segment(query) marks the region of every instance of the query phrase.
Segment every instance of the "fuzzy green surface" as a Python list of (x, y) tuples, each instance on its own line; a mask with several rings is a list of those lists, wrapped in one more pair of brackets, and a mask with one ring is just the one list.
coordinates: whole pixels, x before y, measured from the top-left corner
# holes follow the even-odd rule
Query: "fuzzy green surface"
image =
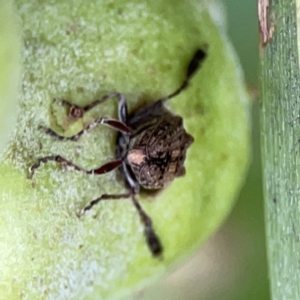
[[(162, 274), (170, 264), (187, 255), (211, 234), (227, 215), (243, 180), (248, 158), (249, 129), (247, 100), (238, 66), (222, 32), (217, 28), (204, 4), (185, 1), (145, 1), (137, 3), (133, 1), (19, 1), (17, 5), (24, 33), (23, 74), (22, 91), (19, 97), (22, 109), (19, 115), (16, 133), (5, 153), (6, 164), (0, 166), (1, 201), (0, 220), (0, 267), (2, 275), (0, 286), (0, 299), (56, 299), (114, 299), (131, 292), (151, 278)], [(186, 67), (196, 49), (205, 44), (209, 46), (209, 55), (202, 68), (194, 77), (189, 88), (167, 105), (171, 110), (183, 117), (185, 129), (196, 139), (189, 149), (185, 165), (187, 171), (185, 176), (176, 180), (155, 198), (138, 197), (151, 218), (164, 247), (163, 259), (153, 259), (145, 242), (142, 225), (130, 200), (102, 202), (80, 219), (76, 218), (76, 211), (104, 193), (124, 193), (124, 186), (117, 171), (101, 176), (90, 176), (70, 170), (63, 172), (63, 168), (52, 162), (38, 169), (32, 181), (26, 179), (28, 167), (40, 157), (51, 154), (60, 154), (86, 169), (94, 168), (114, 158), (116, 133), (111, 129), (99, 126), (81, 138), (77, 143), (57, 141), (37, 129), (40, 124), (51, 127), (61, 134), (72, 135), (98, 116), (117, 116), (117, 100), (112, 100), (94, 109), (82, 120), (74, 122), (68, 118), (64, 108), (51, 101), (55, 97), (67, 99), (84, 106), (108, 92), (119, 91), (126, 95), (130, 111), (147, 100), (152, 101), (173, 91), (183, 80)]]
[(9, 134), (15, 126), (15, 122), (17, 115), (17, 98), (19, 86), (20, 60), (21, 49), (20, 51), (21, 43), (20, 32), (18, 20), (14, 12), (12, 1), (6, 0), (0, 0), (0, 75), (0, 148), (0, 154), (3, 150), (3, 146), (7, 143)]

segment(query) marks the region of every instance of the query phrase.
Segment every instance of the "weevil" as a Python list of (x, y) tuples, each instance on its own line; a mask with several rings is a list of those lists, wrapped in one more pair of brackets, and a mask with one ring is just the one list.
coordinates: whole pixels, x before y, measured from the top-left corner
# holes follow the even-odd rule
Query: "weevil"
[(120, 167), (123, 177), (127, 192), (122, 194), (104, 194), (90, 202), (80, 211), (79, 218), (102, 200), (116, 200), (130, 198), (138, 213), (143, 224), (147, 244), (153, 256), (160, 256), (163, 251), (163, 246), (153, 227), (151, 219), (143, 209), (136, 197), (140, 192), (140, 188), (151, 190), (157, 190), (162, 189), (176, 178), (185, 175), (184, 161), (187, 149), (193, 142), (193, 137), (185, 131), (181, 117), (173, 114), (170, 110), (165, 107), (165, 103), (179, 94), (187, 88), (192, 78), (206, 57), (206, 51), (198, 49), (192, 58), (187, 68), (183, 82), (174, 92), (128, 115), (127, 103), (124, 95), (117, 92), (106, 95), (86, 106), (81, 107), (66, 100), (57, 99), (61, 104), (69, 109), (69, 117), (80, 118), (89, 110), (111, 99), (118, 98), (118, 119), (100, 117), (73, 136), (69, 137), (61, 136), (50, 128), (39, 126), (45, 133), (61, 141), (76, 141), (84, 134), (98, 125), (102, 124), (110, 127), (118, 132), (116, 142), (116, 159), (97, 168), (89, 170), (84, 169), (63, 157), (59, 155), (51, 155), (40, 158), (29, 168), (29, 178), (32, 179), (36, 169), (43, 163), (54, 161), (64, 165), (70, 166), (76, 170), (88, 174), (101, 175)]

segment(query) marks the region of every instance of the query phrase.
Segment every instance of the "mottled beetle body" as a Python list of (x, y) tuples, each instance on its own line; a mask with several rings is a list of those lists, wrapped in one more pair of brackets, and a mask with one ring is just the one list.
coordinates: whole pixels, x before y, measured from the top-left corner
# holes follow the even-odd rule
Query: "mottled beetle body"
[(186, 155), (186, 151), (193, 141), (193, 138), (184, 130), (183, 125), (182, 118), (173, 114), (165, 108), (162, 101), (158, 101), (138, 112), (133, 118), (128, 121), (127, 125), (132, 131), (132, 135), (124, 142), (125, 137), (121, 134), (118, 135), (117, 144), (117, 157), (126, 156), (124, 163), (129, 165), (135, 177), (140, 185), (146, 189), (160, 189), (164, 187), (175, 178), (185, 174), (184, 161)]
[(75, 135), (70, 137), (61, 136), (49, 128), (40, 126), (46, 133), (59, 140), (77, 141), (82, 135), (99, 124), (106, 125), (118, 131), (116, 146), (116, 159), (92, 170), (86, 170), (59, 155), (52, 155), (40, 158), (35, 164), (31, 166), (29, 178), (33, 177), (35, 170), (43, 163), (54, 161), (72, 167), (76, 170), (88, 174), (101, 175), (120, 167), (128, 192), (123, 194), (104, 194), (92, 201), (81, 210), (80, 216), (99, 202), (105, 200), (117, 200), (127, 198), (131, 199), (138, 212), (144, 227), (146, 240), (150, 250), (154, 256), (159, 256), (163, 250), (160, 240), (154, 230), (151, 219), (142, 208), (136, 197), (140, 190), (140, 186), (146, 189), (153, 190), (162, 189), (176, 178), (185, 174), (184, 162), (188, 147), (193, 143), (193, 138), (184, 130), (182, 118), (172, 113), (164, 106), (165, 102), (179, 94), (188, 87), (189, 81), (195, 73), (206, 56), (206, 52), (202, 50), (197, 50), (188, 66), (185, 78), (181, 86), (171, 94), (158, 100), (151, 104), (136, 111), (129, 115), (124, 95), (117, 93), (106, 95), (86, 106), (80, 107), (66, 100), (56, 100), (69, 109), (69, 116), (74, 119), (83, 117), (84, 113), (92, 109), (96, 106), (113, 98), (117, 98), (119, 102), (118, 107), (118, 120), (101, 117), (97, 119)]

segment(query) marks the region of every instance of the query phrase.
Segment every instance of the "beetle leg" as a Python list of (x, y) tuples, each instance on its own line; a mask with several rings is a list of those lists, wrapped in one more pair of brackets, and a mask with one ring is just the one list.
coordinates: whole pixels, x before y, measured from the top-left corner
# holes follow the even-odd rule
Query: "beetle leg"
[(132, 194), (131, 198), (135, 207), (137, 210), (139, 214), (141, 220), (144, 225), (144, 231), (146, 238), (147, 243), (149, 248), (152, 253), (153, 256), (158, 256), (162, 253), (163, 249), (159, 238), (155, 232), (153, 227), (151, 218), (149, 217), (143, 209), (140, 204), (137, 200), (134, 194)]
[(165, 97), (158, 100), (157, 99), (157, 103), (159, 101), (165, 102), (178, 95), (184, 90), (188, 87), (190, 81), (193, 76), (199, 68), (206, 57), (207, 55), (206, 51), (204, 51), (200, 49), (198, 49), (194, 55), (188, 66), (186, 73), (185, 78), (181, 86), (172, 93)]
[(50, 156), (43, 157), (39, 159), (38, 159), (36, 163), (32, 165), (29, 169), (29, 179), (32, 179), (36, 169), (40, 167), (41, 163), (46, 163), (50, 161), (54, 161), (60, 163), (60, 164), (69, 166), (73, 168), (78, 171), (88, 174), (92, 174), (101, 175), (109, 172), (115, 169), (121, 165), (122, 163), (122, 159), (118, 159), (104, 164), (96, 169), (86, 170), (82, 168), (68, 160), (59, 155), (52, 155)]
[(101, 118), (100, 124), (106, 125), (126, 135), (130, 135), (131, 133), (131, 131), (129, 127), (124, 123), (120, 121), (114, 119), (108, 118)]
[(135, 195), (139, 193), (139, 189), (140, 187), (137, 181), (130, 168), (127, 164), (124, 163), (122, 167), (122, 168), (126, 183), (128, 187), (131, 191), (131, 196), (133, 203), (137, 210), (140, 216), (140, 218), (144, 225), (144, 230), (148, 246), (154, 256), (158, 256), (162, 253), (163, 249), (160, 241), (158, 237), (153, 228), (151, 218), (148, 216), (139, 203), (136, 198)]
[(119, 194), (115, 195), (105, 194), (101, 195), (100, 197), (92, 201), (82, 209), (78, 215), (78, 217), (82, 217), (86, 212), (103, 200), (121, 200), (127, 198), (131, 198), (134, 205), (137, 211), (144, 226), (144, 230), (148, 246), (153, 256), (159, 256), (162, 252), (163, 249), (159, 238), (155, 232), (152, 225), (152, 221), (150, 217), (146, 213), (143, 209), (133, 193), (128, 193), (126, 194)]
[(119, 120), (124, 123), (126, 123), (128, 113), (127, 110), (127, 105), (126, 100), (123, 94), (119, 93), (115, 92), (117, 93), (113, 93), (106, 95), (99, 99), (95, 100), (91, 103), (85, 106), (79, 106), (67, 100), (63, 99), (54, 98), (53, 100), (60, 103), (61, 105), (66, 107), (69, 108), (69, 116), (73, 118), (78, 118), (82, 117), (84, 113), (90, 110), (96, 106), (101, 104), (109, 100), (110, 99), (117, 97), (119, 102), (118, 108), (119, 116)]
[(99, 203), (100, 201), (105, 200), (119, 200), (132, 197), (131, 196), (130, 192), (125, 194), (104, 194), (100, 196), (100, 197), (89, 202), (89, 204), (84, 207), (77, 215), (78, 217), (82, 217), (85, 213)]
[(59, 140), (66, 141), (78, 141), (79, 138), (84, 134), (98, 125), (101, 124), (108, 126), (124, 134), (128, 135), (132, 132), (131, 131), (125, 124), (117, 120), (112, 119), (108, 118), (98, 118), (91, 123), (89, 124), (83, 129), (76, 134), (72, 136), (68, 137), (63, 136), (58, 134), (50, 128), (40, 125), (39, 128), (40, 129), (44, 130), (46, 134), (48, 134), (53, 137)]
[(118, 105), (118, 113), (119, 121), (125, 123), (126, 123), (127, 119), (128, 112), (126, 100), (124, 95), (120, 93), (113, 93), (103, 96), (101, 99), (95, 100), (91, 103), (87, 105), (82, 108), (84, 112), (86, 112), (98, 105), (103, 103), (110, 99), (117, 97), (119, 102)]

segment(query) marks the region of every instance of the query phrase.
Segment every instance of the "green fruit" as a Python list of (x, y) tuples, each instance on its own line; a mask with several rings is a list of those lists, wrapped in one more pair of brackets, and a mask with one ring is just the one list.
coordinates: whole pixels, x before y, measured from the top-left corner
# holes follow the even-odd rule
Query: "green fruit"
[[(114, 299), (131, 293), (151, 279), (163, 274), (169, 265), (188, 255), (214, 232), (227, 215), (241, 186), (247, 165), (249, 152), (249, 133), (248, 104), (239, 67), (221, 27), (217, 26), (212, 18), (213, 13), (204, 3), (197, 1), (95, 1), (39, 1), (17, 0), (17, 10), (21, 18), (24, 38), (22, 90), (19, 97), (21, 106), (15, 133), (4, 153), (5, 162), (0, 165), (1, 202), (0, 221), (0, 268), (2, 273), (0, 295), (6, 299), (16, 299), (22, 296), (29, 299)], [(120, 193), (125, 191), (122, 179), (117, 170), (102, 176), (90, 176), (71, 170), (63, 173), (60, 165), (50, 163), (39, 168), (32, 181), (27, 179), (27, 168), (40, 157), (51, 154), (60, 154), (86, 169), (94, 168), (114, 158), (116, 132), (108, 128), (99, 126), (81, 138), (77, 143), (57, 141), (38, 129), (38, 125), (49, 126), (62, 135), (72, 135), (98, 116), (117, 117), (117, 101), (110, 101), (94, 109), (82, 120), (71, 120), (64, 108), (53, 102), (53, 97), (67, 99), (83, 106), (109, 92), (118, 91), (126, 95), (130, 111), (146, 101), (152, 101), (173, 91), (182, 83), (187, 65), (197, 47), (208, 46), (208, 58), (192, 80), (189, 89), (166, 105), (182, 118), (186, 129), (196, 140), (189, 149), (185, 165), (187, 175), (178, 179), (154, 197), (142, 195), (137, 198), (150, 216), (164, 247), (163, 259), (153, 259), (145, 242), (142, 224), (130, 200), (108, 201), (99, 204), (80, 219), (76, 217), (76, 211), (104, 193)]]
[(1, 153), (9, 138), (9, 134), (14, 126), (17, 115), (17, 96), (20, 91), (20, 72), (21, 60), (20, 56), (21, 52), (21, 44), (19, 23), (13, 8), (12, 1), (4, 0), (0, 0), (0, 76), (0, 150)]

